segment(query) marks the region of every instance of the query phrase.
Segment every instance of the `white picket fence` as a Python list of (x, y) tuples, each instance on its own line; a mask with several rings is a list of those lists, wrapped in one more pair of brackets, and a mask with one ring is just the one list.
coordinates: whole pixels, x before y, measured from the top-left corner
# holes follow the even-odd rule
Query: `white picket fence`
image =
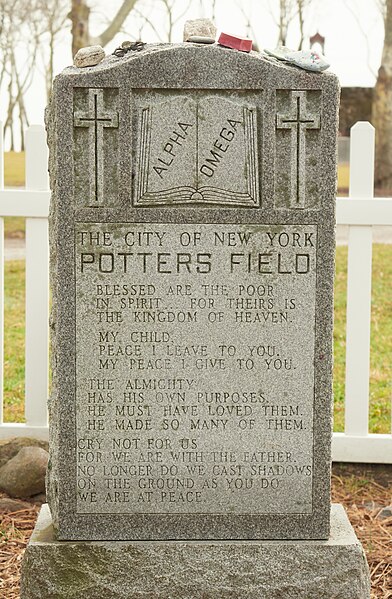
[[(32, 436), (46, 439), (48, 435), (47, 410), (46, 406), (48, 391), (48, 306), (49, 302), (48, 281), (48, 231), (49, 191), (47, 169), (47, 151), (44, 128), (35, 124), (26, 131), (26, 188), (21, 190), (4, 190), (3, 171), (2, 131), (0, 126), (0, 438), (15, 436)], [(372, 237), (372, 226), (377, 225), (392, 225), (392, 198), (373, 198), (374, 159), (374, 128), (367, 122), (358, 122), (351, 131), (350, 172), (350, 189), (349, 198), (337, 198), (337, 223), (349, 225), (346, 364), (345, 432), (333, 434), (333, 460), (339, 461), (378, 463), (392, 463), (392, 434), (368, 434), (369, 410), (369, 379)], [(25, 353), (25, 423), (4, 423), (3, 418), (4, 310), (4, 216), (21, 216), (26, 218), (26, 330)]]

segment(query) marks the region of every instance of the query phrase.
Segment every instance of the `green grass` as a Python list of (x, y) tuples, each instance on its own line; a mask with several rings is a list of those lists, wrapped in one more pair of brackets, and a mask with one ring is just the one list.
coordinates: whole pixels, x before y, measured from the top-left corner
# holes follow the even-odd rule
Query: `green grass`
[[(384, 244), (373, 244), (372, 302), (371, 327), (370, 383), (369, 428), (371, 433), (389, 433), (391, 429), (392, 362), (392, 297), (390, 293), (392, 277), (392, 246)], [(344, 430), (345, 359), (346, 294), (347, 276), (347, 246), (339, 246), (337, 250), (337, 264), (335, 286), (335, 316), (334, 339), (334, 392), (335, 412), (334, 429), (340, 432)]]
[(374, 247), (373, 268), (372, 310), (371, 329), (370, 392), (370, 427), (372, 432), (381, 433), (387, 433), (391, 431), (392, 378), (392, 299), (391, 291), (392, 275), (392, 245), (379, 244)]
[(5, 263), (4, 337), (4, 411), (5, 421), (12, 422), (24, 422), (24, 378), (25, 360), (24, 355), (25, 345), (25, 261), (10, 261)]
[(349, 163), (341, 163), (338, 167), (338, 195), (343, 196), (348, 194), (349, 182)]
[(14, 238), (25, 239), (25, 218), (21, 217), (4, 217), (4, 229), (5, 237), (10, 238)]
[(25, 152), (5, 152), (4, 157), (4, 180), (5, 186), (16, 187), (25, 186)]
[(345, 353), (346, 347), (345, 338), (346, 316), (346, 296), (347, 274), (347, 246), (338, 246), (336, 253), (335, 297), (334, 302), (334, 430), (341, 432), (344, 430), (344, 406), (345, 384)]
[[(6, 187), (20, 187), (25, 185), (25, 152), (6, 152), (4, 155), (4, 183)], [(5, 235), (6, 237), (17, 238), (24, 238), (25, 234), (25, 219), (22, 217), (7, 217), (4, 219)]]
[[(392, 342), (392, 297), (390, 291), (392, 276), (392, 245), (374, 244), (373, 249), (372, 314), (371, 327), (370, 433), (389, 433), (391, 420)], [(23, 420), (24, 378), (24, 263), (20, 261), (5, 262), (5, 420), (10, 422)], [(335, 431), (344, 431), (345, 356), (346, 291), (347, 277), (347, 246), (338, 246), (337, 251), (337, 265), (335, 285), (334, 375)]]

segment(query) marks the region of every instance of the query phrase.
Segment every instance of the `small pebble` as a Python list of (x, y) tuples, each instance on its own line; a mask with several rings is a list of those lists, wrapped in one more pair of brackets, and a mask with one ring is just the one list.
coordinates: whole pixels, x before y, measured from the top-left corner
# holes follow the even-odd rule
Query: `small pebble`
[[(183, 40), (184, 42), (191, 41), (190, 38), (198, 37), (201, 38), (207, 38), (211, 39), (215, 42), (217, 30), (212, 20), (208, 19), (197, 19), (186, 21), (184, 27)], [(207, 42), (197, 42), (200, 43), (209, 43)]]
[(252, 49), (252, 40), (248, 38), (243, 38), (224, 33), (222, 32), (218, 40), (218, 43), (223, 46), (245, 52), (250, 52)]
[(215, 39), (213, 38), (202, 36), (190, 36), (187, 41), (188, 42), (204, 44), (211, 44), (215, 43)]
[(95, 45), (82, 48), (77, 52), (74, 58), (74, 65), (81, 68), (98, 65), (102, 61), (105, 56), (105, 52), (103, 48), (99, 45)]
[(293, 52), (292, 50), (285, 46), (280, 46), (272, 50), (266, 48), (264, 51), (268, 55), (278, 59), (279, 60), (285, 61), (287, 57), (287, 55)]
[(385, 508), (381, 509), (377, 517), (377, 518), (382, 520), (384, 519), (391, 518), (392, 516), (392, 504), (391, 506), (383, 507)]

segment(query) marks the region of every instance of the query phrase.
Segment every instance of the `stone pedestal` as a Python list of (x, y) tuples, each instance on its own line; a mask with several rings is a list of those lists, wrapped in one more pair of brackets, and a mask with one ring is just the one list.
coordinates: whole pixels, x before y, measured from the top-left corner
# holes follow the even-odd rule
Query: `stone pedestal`
[(56, 541), (48, 505), (43, 506), (34, 531), (27, 548), (23, 565), (21, 599), (101, 599), (106, 596), (112, 599), (305, 599), (370, 599), (369, 572), (364, 553), (342, 506), (334, 504), (331, 511), (331, 535), (327, 541), (138, 541), (123, 542), (119, 541), (90, 542), (82, 541)]

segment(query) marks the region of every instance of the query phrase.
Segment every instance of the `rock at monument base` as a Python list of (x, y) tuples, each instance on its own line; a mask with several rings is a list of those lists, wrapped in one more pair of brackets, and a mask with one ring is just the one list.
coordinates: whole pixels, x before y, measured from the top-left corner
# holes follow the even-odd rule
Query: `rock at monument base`
[(10, 497), (25, 498), (45, 492), (45, 477), (49, 454), (43, 449), (39, 447), (23, 447), (18, 454), (8, 461), (0, 470), (0, 489), (6, 492)]
[(192, 598), (215, 599), (282, 599), (370, 599), (369, 572), (363, 550), (341, 505), (333, 505), (331, 513), (331, 535), (328, 541), (187, 541), (71, 542), (54, 540), (52, 523), (48, 506), (44, 505), (26, 551), (23, 567), (21, 599), (47, 599), (51, 597), (58, 599), (101, 599), (105, 594), (113, 599), (153, 598), (158, 599)]
[(7, 514), (31, 508), (31, 504), (27, 502), (7, 497), (0, 497), (0, 514)]
[(8, 438), (0, 441), (0, 468), (5, 465), (8, 461), (18, 454), (20, 450), (24, 447), (39, 447), (48, 452), (48, 441), (43, 440), (29, 437), (15, 437), (13, 438)]

